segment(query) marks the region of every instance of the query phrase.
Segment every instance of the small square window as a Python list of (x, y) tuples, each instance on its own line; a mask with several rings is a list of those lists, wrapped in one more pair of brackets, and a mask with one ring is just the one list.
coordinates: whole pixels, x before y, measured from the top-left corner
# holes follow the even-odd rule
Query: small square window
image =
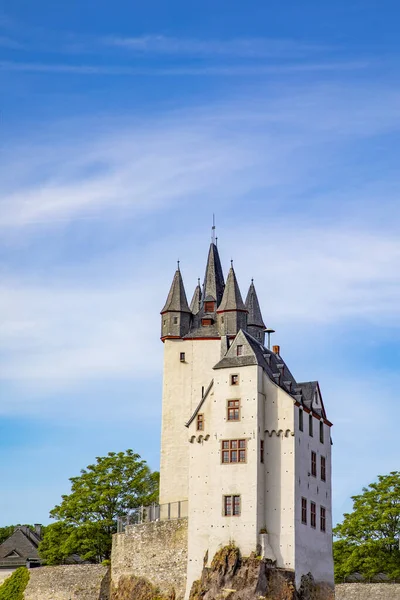
[(208, 318), (203, 318), (202, 321), (202, 326), (208, 326), (212, 325), (212, 319)]
[(240, 495), (235, 495), (233, 496), (224, 496), (223, 508), (224, 510), (224, 516), (240, 516), (241, 508)]
[(239, 383), (239, 375), (235, 374), (233, 375), (231, 375), (230, 380), (231, 385), (238, 385)]
[(206, 313), (210, 313), (214, 312), (215, 308), (215, 303), (212, 301), (206, 301), (204, 307), (204, 309)]
[(204, 414), (198, 414), (197, 417), (197, 430), (199, 431), (203, 431), (204, 429)]
[(186, 353), (182, 352), (180, 354), (180, 362), (185, 362), (185, 354)]
[(243, 354), (243, 345), (238, 345), (236, 348), (236, 352), (237, 356), (242, 356)]
[(240, 415), (239, 400), (228, 400), (227, 405), (227, 415), (228, 421), (239, 421), (240, 419)]
[(178, 324), (178, 317), (173, 317), (173, 322), (174, 324)]

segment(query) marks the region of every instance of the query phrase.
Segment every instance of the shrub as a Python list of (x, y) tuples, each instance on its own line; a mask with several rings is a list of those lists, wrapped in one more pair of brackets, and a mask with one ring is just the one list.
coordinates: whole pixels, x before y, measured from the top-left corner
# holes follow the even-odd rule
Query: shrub
[(29, 570), (25, 567), (20, 567), (7, 579), (4, 582), (0, 587), (0, 600), (23, 600), (24, 596), (24, 592), (28, 583), (29, 579)]

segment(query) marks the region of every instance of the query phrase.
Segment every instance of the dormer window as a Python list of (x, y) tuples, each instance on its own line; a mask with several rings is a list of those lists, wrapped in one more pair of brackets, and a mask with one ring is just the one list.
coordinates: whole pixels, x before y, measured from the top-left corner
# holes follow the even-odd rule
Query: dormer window
[(210, 318), (203, 318), (202, 321), (202, 326), (208, 326), (212, 325), (213, 320)]
[(236, 355), (238, 356), (242, 356), (243, 354), (243, 345), (238, 345), (236, 348)]
[(215, 302), (211, 301), (206, 301), (204, 305), (204, 309), (206, 313), (210, 313), (214, 312), (215, 308)]

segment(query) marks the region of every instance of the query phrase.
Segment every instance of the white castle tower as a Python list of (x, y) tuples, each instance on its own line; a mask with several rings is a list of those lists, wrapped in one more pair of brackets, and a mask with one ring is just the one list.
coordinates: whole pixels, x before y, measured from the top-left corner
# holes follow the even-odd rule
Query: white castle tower
[(160, 486), (160, 504), (188, 501), (188, 591), (194, 580), (199, 578), (205, 561), (210, 561), (219, 548), (233, 542), (245, 557), (256, 551), (275, 561), (277, 567), (294, 571), (297, 586), (304, 574), (311, 573), (317, 582), (333, 583), (331, 495), (331, 424), (327, 419), (318, 382), (297, 382), (281, 356), (279, 346), (274, 346), (272, 351), (264, 346), (265, 327), (253, 281), (244, 304), (232, 265), (225, 283), (217, 247), (213, 240), (209, 251), (203, 287), (197, 286), (189, 308), (179, 265), (175, 274), (167, 300), (161, 312), (164, 355)]

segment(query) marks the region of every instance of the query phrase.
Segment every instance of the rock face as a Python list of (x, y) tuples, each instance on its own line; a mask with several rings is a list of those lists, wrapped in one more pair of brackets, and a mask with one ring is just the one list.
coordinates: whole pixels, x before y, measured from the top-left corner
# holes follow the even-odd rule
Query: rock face
[(254, 556), (247, 558), (241, 558), (239, 551), (236, 547), (225, 547), (216, 554), (209, 568), (205, 567), (200, 580), (194, 582), (190, 595), (190, 600), (221, 600), (221, 598), (229, 598), (229, 600), (258, 600), (261, 596), (269, 600), (333, 600), (334, 592), (330, 588), (315, 584), (311, 576), (303, 577), (301, 589), (297, 592), (294, 585), (294, 572), (276, 568), (273, 562)]

